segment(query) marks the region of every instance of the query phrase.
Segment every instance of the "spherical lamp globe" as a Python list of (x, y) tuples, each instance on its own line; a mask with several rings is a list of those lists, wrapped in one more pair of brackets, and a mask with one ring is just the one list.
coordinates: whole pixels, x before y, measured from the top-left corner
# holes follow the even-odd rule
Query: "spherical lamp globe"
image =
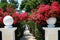
[(12, 26), (13, 22), (13, 18), (10, 16), (5, 16), (3, 20), (4, 25), (8, 27)]

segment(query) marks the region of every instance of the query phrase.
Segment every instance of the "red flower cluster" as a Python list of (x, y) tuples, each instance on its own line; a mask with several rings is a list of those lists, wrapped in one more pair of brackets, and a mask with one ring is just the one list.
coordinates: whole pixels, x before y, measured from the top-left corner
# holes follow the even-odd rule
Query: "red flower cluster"
[(4, 22), (3, 21), (3, 16), (4, 18), (3, 12), (2, 8), (1, 10), (0, 8), (0, 23)]
[(6, 11), (10, 13), (14, 12), (14, 10), (11, 5), (9, 5), (11, 6), (7, 5)]
[(29, 18), (31, 19), (29, 20), (32, 20), (36, 22), (38, 25), (40, 23), (41, 19), (44, 19), (44, 16), (41, 14), (35, 13), (37, 14), (31, 14)]
[(26, 11), (25, 13), (21, 13), (20, 16), (22, 21), (25, 20), (27, 21), (28, 19), (28, 13)]
[(37, 10), (33, 10), (31, 11), (32, 13), (30, 17), (30, 18), (36, 22), (36, 23), (40, 23), (45, 21), (50, 17), (58, 17), (56, 16), (60, 15), (60, 4), (58, 2), (54, 2), (50, 5), (46, 4), (48, 5), (42, 4), (39, 5)]
[(38, 11), (39, 13), (43, 13), (48, 11), (50, 7), (49, 5), (41, 4), (40, 6), (39, 4)]
[(4, 10), (0, 8), (0, 23), (4, 24), (3, 23), (3, 18), (8, 15), (12, 16), (14, 20), (14, 24), (19, 23), (21, 21), (26, 20), (27, 22), (28, 18), (28, 13), (27, 12), (23, 13), (19, 13), (15, 11), (14, 10), (11, 6), (9, 8), (8, 6), (5, 12)]
[(38, 12), (43, 14), (47, 14), (49, 18), (51, 16), (57, 17), (55, 16), (59, 15), (60, 11), (60, 4), (58, 2), (54, 2), (50, 5), (40, 5), (39, 9), (38, 7)]
[(15, 13), (12, 14), (12, 16), (14, 20), (14, 24), (21, 22), (19, 21), (27, 20), (28, 14), (27, 12), (23, 13), (20, 14), (15, 12)]

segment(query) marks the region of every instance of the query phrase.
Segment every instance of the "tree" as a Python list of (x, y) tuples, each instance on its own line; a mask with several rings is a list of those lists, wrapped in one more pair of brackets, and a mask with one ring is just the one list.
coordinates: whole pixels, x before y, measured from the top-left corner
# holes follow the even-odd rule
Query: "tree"
[(7, 0), (1, 0), (1, 2), (7, 2)]
[(18, 0), (10, 0), (10, 4), (15, 6), (12, 6), (16, 8), (18, 7)]
[(8, 0), (10, 1), (10, 3), (7, 2), (7, 0), (1, 0), (0, 7), (1, 8), (5, 10), (8, 4), (9, 5), (11, 5), (15, 10), (18, 6), (18, 0), (16, 1), (12, 0)]
[(44, 1), (42, 0), (23, 0), (20, 6), (20, 9), (23, 10), (27, 11), (28, 12), (37, 7), (40, 3), (44, 3)]
[(21, 11), (22, 10), (26, 10), (24, 11), (30, 12), (32, 9), (37, 8), (38, 5), (42, 3), (46, 4), (50, 4), (54, 1), (60, 1), (60, 0), (22, 0), (22, 2), (20, 6)]

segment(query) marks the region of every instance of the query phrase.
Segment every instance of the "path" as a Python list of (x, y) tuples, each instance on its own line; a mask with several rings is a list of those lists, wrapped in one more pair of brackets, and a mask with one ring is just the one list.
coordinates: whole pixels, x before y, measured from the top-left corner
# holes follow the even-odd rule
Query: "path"
[(28, 31), (28, 27), (24, 32), (24, 36), (19, 40), (36, 40), (34, 36), (33, 37), (33, 33), (32, 35), (29, 30)]

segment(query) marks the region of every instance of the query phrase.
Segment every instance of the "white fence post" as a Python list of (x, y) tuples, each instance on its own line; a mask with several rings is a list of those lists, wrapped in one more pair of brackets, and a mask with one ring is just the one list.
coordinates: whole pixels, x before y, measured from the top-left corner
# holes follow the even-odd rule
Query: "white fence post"
[(43, 28), (45, 31), (45, 40), (58, 40), (58, 30), (60, 30), (60, 28)]
[(15, 30), (18, 28), (7, 28), (9, 29), (5, 28), (0, 28), (0, 30), (2, 33), (2, 40), (15, 40)]

